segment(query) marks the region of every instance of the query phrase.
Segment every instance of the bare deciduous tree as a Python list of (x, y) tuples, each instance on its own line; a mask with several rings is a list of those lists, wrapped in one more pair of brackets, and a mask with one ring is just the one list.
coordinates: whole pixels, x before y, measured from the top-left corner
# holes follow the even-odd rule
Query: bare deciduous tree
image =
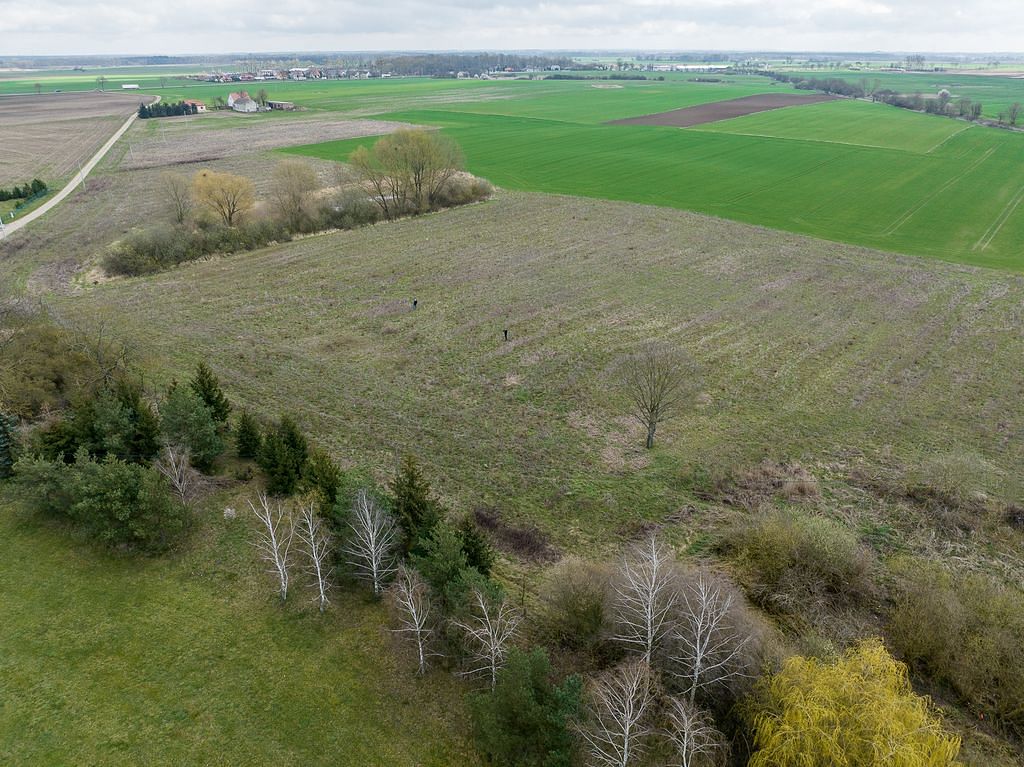
[(495, 602), (479, 588), (474, 588), (471, 597), (472, 612), (467, 619), (453, 621), (454, 626), (463, 632), (469, 644), (471, 655), (465, 675), (483, 675), (489, 677), (490, 689), (494, 691), (498, 673), (504, 665), (521, 621), (521, 615), (505, 596)]
[(685, 699), (674, 697), (669, 699), (666, 714), (668, 722), (667, 735), (674, 748), (676, 760), (671, 767), (712, 767), (723, 763), (728, 751), (725, 741), (708, 714)]
[(381, 594), (387, 579), (396, 571), (395, 552), (398, 533), (391, 514), (373, 499), (366, 490), (360, 490), (357, 495), (348, 525), (352, 534), (345, 548), (349, 564), (354, 567), (358, 576), (370, 582), (375, 595)]
[(652, 534), (623, 558), (620, 572), (614, 586), (613, 611), (618, 628), (614, 638), (639, 651), (644, 662), (650, 665), (656, 652), (675, 626), (673, 612), (677, 601), (676, 576), (673, 556)]
[(428, 586), (416, 570), (403, 564), (399, 566), (396, 579), (391, 588), (392, 600), (399, 619), (399, 628), (394, 630), (415, 642), (418, 660), (418, 674), (424, 674), (427, 669), (427, 658), (432, 654), (429, 649), (433, 633), (431, 622), (431, 604)]
[(251, 210), (255, 203), (255, 187), (250, 179), (237, 175), (207, 170), (201, 170), (194, 176), (192, 183), (192, 191), (195, 202), (220, 219), (226, 227), (232, 227), (247, 213)]
[(262, 558), (270, 564), (269, 571), (277, 578), (280, 598), (284, 601), (287, 597), (289, 584), (289, 555), (295, 531), (294, 521), (286, 512), (279, 501), (275, 510), (266, 494), (260, 492), (257, 497), (258, 505), (248, 500), (249, 507), (263, 525), (259, 531), (256, 546)]
[(1011, 126), (1016, 126), (1021, 113), (1022, 107), (1021, 103), (1015, 102), (1009, 106), (1007, 111), (1008, 117), (1008, 121)]
[(187, 504), (191, 501), (195, 488), (196, 473), (191, 467), (188, 449), (174, 444), (167, 444), (164, 449), (159, 459), (154, 463), (154, 467), (167, 479), (183, 504)]
[(653, 447), (657, 426), (677, 414), (685, 393), (684, 385), (690, 372), (684, 358), (674, 350), (654, 344), (650, 344), (628, 358), (625, 370), (625, 384), (632, 405), (631, 414), (647, 429), (646, 446), (649, 450)]
[(685, 682), (689, 703), (693, 704), (699, 691), (747, 674), (742, 655), (750, 640), (750, 636), (743, 636), (734, 624), (733, 617), (734, 595), (705, 571), (698, 571), (695, 577), (684, 584), (681, 590), (679, 623), (675, 635), (677, 642), (672, 660), (677, 666), (677, 675)]
[(331, 563), (332, 553), (330, 538), (315, 510), (314, 503), (308, 502), (302, 505), (298, 526), (298, 536), (307, 558), (306, 570), (318, 595), (314, 599), (318, 604), (320, 612), (324, 612), (329, 602), (328, 595), (331, 585), (333, 570)]
[(192, 210), (192, 190), (190, 181), (184, 174), (168, 171), (161, 174), (160, 181), (160, 187), (166, 200), (167, 205), (176, 223), (181, 224), (186, 220)]
[(611, 670), (592, 682), (587, 697), (589, 720), (579, 731), (587, 747), (588, 763), (600, 767), (628, 767), (642, 756), (645, 736), (650, 733), (649, 716), (654, 700), (654, 687), (650, 666), (638, 659)]
[(309, 195), (320, 187), (315, 170), (309, 163), (295, 159), (279, 161), (273, 172), (272, 194), (278, 213), (292, 231), (298, 231), (306, 215), (304, 205)]
[(462, 167), (463, 159), (460, 151), (452, 140), (438, 132), (417, 129), (397, 131), (378, 140), (372, 148), (361, 147), (350, 156), (350, 163), (366, 184), (385, 217), (389, 219), (411, 212), (424, 212), (437, 202), (441, 190)]

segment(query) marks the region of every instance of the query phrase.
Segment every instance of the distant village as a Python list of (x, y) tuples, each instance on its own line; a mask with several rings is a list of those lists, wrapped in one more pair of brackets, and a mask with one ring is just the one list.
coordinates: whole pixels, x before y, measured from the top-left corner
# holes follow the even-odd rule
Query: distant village
[[(390, 71), (365, 68), (350, 68), (319, 66), (307, 66), (284, 69), (261, 69), (251, 72), (217, 72), (189, 75), (188, 79), (202, 82), (221, 83), (244, 82), (320, 80), (390, 78), (394, 76), (404, 76)], [(447, 76), (458, 79), (490, 79), (537, 71), (536, 69), (517, 69), (510, 66), (488, 72), (473, 73), (453, 70)], [(562, 68), (556, 64), (545, 68), (548, 71), (557, 71)]]

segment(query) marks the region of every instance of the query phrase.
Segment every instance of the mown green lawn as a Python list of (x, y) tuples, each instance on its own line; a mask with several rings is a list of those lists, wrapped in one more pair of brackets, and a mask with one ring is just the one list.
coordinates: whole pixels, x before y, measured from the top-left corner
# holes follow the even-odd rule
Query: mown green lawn
[[(407, 659), (396, 656), (383, 609), (350, 590), (337, 590), (330, 612), (321, 618), (301, 588), (294, 593), (294, 603), (282, 609), (272, 594), (272, 585), (254, 556), (249, 519), (224, 520), (219, 502), (204, 506), (198, 528), (182, 552), (158, 558), (137, 558), (108, 553), (49, 523), (33, 518), (0, 487), (0, 626), (0, 763), (12, 765), (393, 765), (442, 767), (474, 763), (461, 707), (462, 685), (442, 671), (414, 679)], [(216, 499), (240, 507), (242, 498), (227, 494)]]

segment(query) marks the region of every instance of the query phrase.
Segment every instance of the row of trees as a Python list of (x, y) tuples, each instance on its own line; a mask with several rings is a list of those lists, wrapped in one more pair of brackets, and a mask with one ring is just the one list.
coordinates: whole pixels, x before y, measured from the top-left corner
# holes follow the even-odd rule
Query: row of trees
[(198, 106), (194, 104), (184, 101), (175, 102), (175, 103), (161, 101), (150, 105), (144, 103), (140, 103), (137, 113), (139, 119), (145, 119), (176, 116), (185, 116), (198, 114)]
[(486, 198), (494, 191), (486, 182), (461, 174), (462, 157), (455, 143), (435, 132), (408, 129), (380, 139), (371, 149), (361, 148), (351, 156), (351, 167), (338, 174), (337, 186), (326, 194), (316, 170), (307, 162), (294, 158), (278, 162), (269, 179), (269, 193), (261, 211), (253, 181), (245, 176), (203, 169), (190, 178), (174, 171), (162, 174), (159, 185), (172, 223), (136, 231), (109, 247), (102, 264), (108, 273), (134, 275), (150, 273), (218, 252), (237, 252), (291, 239), (293, 235), (337, 228), (346, 229), (476, 201)]
[(18, 199), (26, 199), (40, 193), (45, 192), (48, 188), (46, 183), (37, 178), (20, 186), (15, 185), (9, 189), (0, 188), (0, 201), (6, 201)]

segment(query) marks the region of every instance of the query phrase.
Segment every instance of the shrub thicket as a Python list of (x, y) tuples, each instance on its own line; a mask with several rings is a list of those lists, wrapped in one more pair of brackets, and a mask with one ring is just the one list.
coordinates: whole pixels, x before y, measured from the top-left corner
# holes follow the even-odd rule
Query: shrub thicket
[(16, 431), (17, 423), (16, 419), (12, 416), (0, 411), (0, 479), (5, 479), (13, 475), (13, 468), (17, 455), (18, 440)]
[(983, 575), (974, 575), (958, 580), (937, 564), (906, 558), (893, 564), (897, 575), (897, 594), (889, 619), (889, 636), (895, 650), (911, 665), (937, 682), (950, 685), (966, 700), (1019, 737), (1024, 736), (1024, 667), (1020, 660), (1024, 655), (1024, 594)]
[(595, 563), (568, 557), (550, 571), (540, 590), (541, 608), (536, 615), (535, 628), (537, 639), (547, 646), (579, 655), (582, 665), (603, 668), (616, 660), (618, 646), (607, 641), (610, 619), (608, 607), (612, 576), (611, 568), (603, 563)]
[(726, 532), (720, 548), (736, 562), (746, 588), (753, 600), (765, 608), (782, 613), (800, 613), (815, 608), (863, 603), (874, 594), (873, 577), (874, 561), (871, 554), (848, 529), (830, 519), (784, 510), (773, 510), (757, 516), (744, 516)]
[(164, 478), (155, 470), (112, 458), (99, 462), (81, 450), (72, 464), (38, 458), (23, 458), (15, 465), (15, 475), (29, 503), (40, 512), (66, 519), (81, 527), (92, 537), (108, 545), (123, 546), (145, 551), (158, 551), (168, 548), (186, 530), (188, 510), (174, 499)]

